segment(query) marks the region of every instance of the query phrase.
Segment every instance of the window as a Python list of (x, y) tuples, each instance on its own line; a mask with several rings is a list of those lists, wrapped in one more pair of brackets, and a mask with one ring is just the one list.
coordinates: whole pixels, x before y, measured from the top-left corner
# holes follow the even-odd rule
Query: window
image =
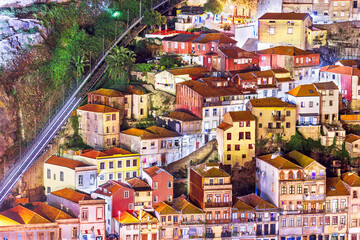
[(124, 198), (129, 198), (129, 191), (125, 191), (124, 194)]
[(287, 34), (293, 34), (293, 28), (292, 27), (288, 27), (287, 30)]
[(313, 106), (313, 101), (310, 101), (309, 103), (309, 107), (312, 108)]
[(227, 140), (231, 140), (231, 133), (227, 133)]
[(341, 1), (341, 6), (344, 7), (345, 5), (345, 1)]
[(231, 155), (229, 154), (227, 154), (227, 160), (230, 161), (231, 159)]
[(231, 144), (227, 144), (227, 151), (231, 151)]
[(261, 61), (266, 61), (266, 56), (262, 56), (261, 59)]
[(246, 158), (246, 154), (242, 154), (242, 157), (243, 159)]
[(111, 161), (109, 163), (109, 169), (113, 169), (114, 167), (114, 163), (115, 162)]
[(73, 238), (77, 238), (78, 236), (77, 237), (78, 233), (77, 227), (73, 227), (72, 230), (72, 235), (71, 233), (72, 237)]
[(289, 193), (291, 194), (295, 194), (295, 186), (293, 185), (291, 185), (289, 189)]
[(78, 184), (79, 186), (83, 186), (83, 175), (79, 175), (78, 178)]
[(346, 217), (345, 216), (341, 216), (340, 219), (340, 224), (344, 225), (346, 222)]
[(123, 176), (122, 177), (122, 172), (118, 172), (117, 175), (117, 180), (121, 182), (122, 182)]
[(137, 172), (135, 171), (133, 171), (132, 177), (137, 177)]
[(251, 139), (251, 133), (250, 132), (246, 132), (245, 135), (245, 139)]
[(286, 122), (286, 128), (290, 128), (290, 122)]
[(235, 145), (235, 150), (238, 151), (240, 150), (240, 145), (238, 144)]
[(126, 167), (131, 167), (131, 161), (130, 160), (126, 160)]
[(122, 160), (118, 160), (117, 163), (117, 168), (122, 168)]
[(88, 219), (88, 209), (87, 208), (83, 208), (82, 211), (82, 215), (81, 213), (82, 220), (83, 220), (87, 221)]
[(171, 189), (173, 184), (172, 181), (168, 181), (168, 188)]
[(259, 128), (262, 128), (262, 124), (260, 122), (259, 124)]
[(47, 169), (47, 178), (50, 179), (51, 179), (51, 170), (49, 169)]
[(302, 222), (301, 217), (298, 217), (297, 220), (297, 226), (300, 227)]
[(242, 139), (244, 139), (244, 132), (239, 132), (239, 140)]
[(281, 221), (281, 227), (286, 227), (286, 218), (282, 218)]
[(106, 116), (106, 121), (110, 121), (111, 120), (111, 116), (112, 115), (108, 114)]
[(330, 225), (330, 217), (329, 216), (325, 216), (325, 225)]
[(281, 191), (282, 194), (286, 194), (287, 193), (287, 189), (286, 186), (282, 186)]
[(100, 162), (100, 168), (101, 170), (105, 169), (105, 162)]
[(105, 175), (104, 174), (100, 174), (99, 176), (99, 180), (102, 181), (106, 180), (105, 179)]
[(182, 42), (181, 45), (181, 49), (185, 49), (185, 43)]
[(316, 224), (316, 217), (311, 217), (310, 220), (311, 226), (315, 226)]
[(137, 159), (133, 159), (133, 167), (137, 167), (138, 163), (137, 165)]
[(357, 195), (357, 191), (353, 191), (353, 198), (358, 198)]
[(213, 109), (213, 116), (217, 116), (217, 109)]
[(332, 225), (338, 225), (338, 216), (333, 216), (332, 219)]
[(297, 187), (297, 194), (302, 194), (302, 187), (303, 186), (299, 185)]
[(270, 35), (274, 35), (275, 33), (275, 28), (271, 27), (269, 29), (269, 33)]
[(115, 179), (114, 178), (114, 177), (113, 173), (109, 173), (108, 175), (108, 179), (111, 180)]
[(303, 225), (306, 226), (308, 226), (308, 217), (304, 217), (303, 221)]
[(130, 178), (131, 176), (131, 172), (126, 172), (126, 178)]
[(62, 171), (60, 171), (60, 181), (64, 181), (64, 172)]
[(289, 218), (289, 227), (293, 227), (294, 225), (294, 218)]

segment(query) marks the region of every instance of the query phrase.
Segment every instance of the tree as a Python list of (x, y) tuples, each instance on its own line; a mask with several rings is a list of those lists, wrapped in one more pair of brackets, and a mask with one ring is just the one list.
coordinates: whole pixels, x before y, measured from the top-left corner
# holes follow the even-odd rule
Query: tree
[(208, 12), (210, 12), (214, 14), (221, 14), (223, 10), (223, 6), (224, 7), (222, 3), (218, 0), (208, 0), (204, 5), (204, 10)]
[(106, 57), (107, 69), (109, 71), (109, 75), (112, 79), (117, 80), (123, 78), (121, 77), (125, 77), (125, 73), (127, 73), (128, 77), (124, 79), (124, 84), (129, 84), (131, 76), (131, 70), (136, 59), (136, 56), (134, 52), (126, 48), (122, 47), (115, 46), (112, 50), (110, 54)]
[(152, 30), (153, 29), (157, 26), (161, 26), (165, 24), (166, 24), (167, 20), (165, 16), (163, 16), (158, 12), (152, 9), (153, 10), (146, 10), (144, 14), (143, 20), (142, 21), (143, 23), (150, 26)]
[(176, 63), (176, 61), (174, 57), (168, 56), (164, 56), (166, 57), (162, 57), (160, 60), (160, 64), (161, 66), (165, 66), (166, 68), (170, 68), (174, 67), (174, 66)]
[(306, 142), (303, 136), (297, 131), (296, 131), (295, 135), (292, 135), (290, 140), (286, 145), (286, 151), (291, 151), (295, 150), (303, 153), (304, 152), (305, 152), (307, 148), (306, 147)]
[(85, 57), (84, 55), (82, 56), (79, 55), (77, 56), (72, 57), (71, 64), (74, 71), (73, 71), (77, 81), (78, 83), (78, 80), (81, 76), (84, 71), (86, 66), (89, 66), (88, 62), (89, 62)]
[(350, 162), (351, 158), (350, 155), (345, 146), (345, 142), (344, 141), (340, 149), (336, 150), (334, 154), (336, 158), (337, 158), (346, 166), (351, 163)]

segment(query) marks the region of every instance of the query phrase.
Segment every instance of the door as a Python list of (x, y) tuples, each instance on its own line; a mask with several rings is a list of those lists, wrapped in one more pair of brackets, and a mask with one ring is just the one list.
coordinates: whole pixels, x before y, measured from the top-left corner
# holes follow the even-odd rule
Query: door
[(147, 240), (148, 239), (148, 235), (146, 234), (142, 234), (141, 237), (142, 240)]
[(310, 235), (310, 236), (309, 240), (316, 240), (316, 235)]
[(164, 165), (166, 164), (166, 155), (165, 154), (161, 154), (161, 164)]
[(153, 233), (152, 236), (152, 240), (157, 240), (157, 233)]

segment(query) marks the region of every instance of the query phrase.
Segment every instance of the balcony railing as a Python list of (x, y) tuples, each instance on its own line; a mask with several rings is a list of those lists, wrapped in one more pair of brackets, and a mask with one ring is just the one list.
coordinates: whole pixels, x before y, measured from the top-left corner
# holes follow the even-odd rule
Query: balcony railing
[(281, 122), (285, 121), (285, 116), (281, 115), (280, 116), (274, 115), (273, 118), (274, 121), (283, 121)]
[(221, 207), (231, 207), (232, 205), (232, 203), (230, 202), (206, 202), (205, 205), (206, 208)]
[(222, 239), (224, 237), (231, 237), (232, 233), (231, 235), (231, 232), (225, 232), (221, 233), (221, 235)]
[(216, 219), (216, 220), (214, 219), (212, 220), (206, 220), (206, 224), (215, 224), (226, 223), (230, 223), (230, 220), (228, 219)]
[(312, 214), (319, 213), (323, 213), (326, 212), (322, 209), (323, 210), (318, 209), (314, 209), (312, 210), (301, 210), (301, 213), (306, 214)]
[(348, 209), (346, 206), (345, 208), (333, 209), (326, 209), (326, 212), (329, 213), (336, 213), (347, 212), (348, 210)]
[(206, 233), (205, 236), (205, 238), (215, 238), (215, 234), (213, 233)]
[(239, 218), (241, 219), (238, 218), (234, 219), (233, 217), (232, 222), (234, 223), (238, 223), (243, 222), (241, 223), (248, 222), (254, 222), (255, 220), (251, 218)]

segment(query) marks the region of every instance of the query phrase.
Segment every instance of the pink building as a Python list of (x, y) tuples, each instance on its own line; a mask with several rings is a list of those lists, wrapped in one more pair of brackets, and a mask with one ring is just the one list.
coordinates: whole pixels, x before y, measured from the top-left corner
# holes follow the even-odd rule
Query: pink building
[(154, 166), (143, 170), (142, 178), (152, 187), (153, 191), (152, 190), (153, 200), (153, 205), (157, 204), (157, 203), (165, 201), (172, 202), (173, 196), (173, 176), (169, 173), (163, 169), (156, 166)]

